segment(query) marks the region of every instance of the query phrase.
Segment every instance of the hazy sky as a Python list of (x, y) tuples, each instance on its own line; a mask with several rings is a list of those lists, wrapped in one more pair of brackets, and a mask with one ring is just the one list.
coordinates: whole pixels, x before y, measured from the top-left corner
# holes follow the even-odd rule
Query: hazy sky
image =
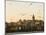
[(32, 15), (34, 14), (35, 15), (35, 19), (36, 19), (40, 20), (38, 19), (43, 20), (43, 3), (36, 3), (26, 2), (22, 2), (10, 1), (6, 1), (6, 21), (9, 22), (14, 21), (15, 22), (19, 20), (20, 19), (24, 20), (23, 19), (29, 20), (27, 19), (32, 19)]

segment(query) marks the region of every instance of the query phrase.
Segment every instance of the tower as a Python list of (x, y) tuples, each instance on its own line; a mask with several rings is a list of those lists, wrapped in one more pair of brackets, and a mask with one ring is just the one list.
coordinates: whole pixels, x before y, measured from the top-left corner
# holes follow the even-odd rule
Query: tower
[(35, 17), (33, 13), (32, 20), (34, 26), (35, 23)]
[(32, 19), (34, 22), (35, 18), (35, 17), (33, 13)]

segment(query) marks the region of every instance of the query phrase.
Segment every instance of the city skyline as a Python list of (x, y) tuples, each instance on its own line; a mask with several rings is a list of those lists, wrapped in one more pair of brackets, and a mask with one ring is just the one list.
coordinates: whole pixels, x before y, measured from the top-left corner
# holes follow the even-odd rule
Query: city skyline
[[(26, 20), (31, 19), (32, 21), (32, 16), (34, 13), (35, 19), (39, 20), (43, 20), (43, 3), (32, 3), (32, 4), (28, 2), (29, 3), (24, 2), (20, 2), (10, 1), (6, 1), (6, 20), (7, 22), (11, 22), (11, 20), (14, 21), (14, 22), (20, 20), (18, 19), (23, 19), (21, 20), (26, 19), (28, 19)], [(30, 6), (30, 4), (31, 4), (31, 5)]]

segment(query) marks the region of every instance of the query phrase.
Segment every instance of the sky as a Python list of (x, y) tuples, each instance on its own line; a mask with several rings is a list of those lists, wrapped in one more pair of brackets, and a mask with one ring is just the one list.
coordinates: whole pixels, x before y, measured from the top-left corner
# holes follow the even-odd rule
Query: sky
[(6, 21), (9, 22), (16, 22), (20, 20), (21, 19), (22, 20), (26, 19), (27, 20), (32, 20), (32, 17), (34, 13), (34, 15), (36, 20), (43, 20), (43, 3), (37, 3), (27, 2), (23, 2), (11, 1), (6, 1)]

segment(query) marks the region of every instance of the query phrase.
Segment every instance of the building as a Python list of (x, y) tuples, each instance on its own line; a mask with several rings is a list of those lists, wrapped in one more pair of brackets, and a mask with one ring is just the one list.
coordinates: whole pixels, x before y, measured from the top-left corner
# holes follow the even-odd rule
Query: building
[[(37, 31), (37, 32), (41, 31), (39, 32), (44, 31), (44, 21), (42, 20), (35, 20), (35, 17), (33, 13), (32, 20), (28, 20), (24, 19), (22, 22), (21, 18), (18, 22), (14, 23), (15, 22), (7, 23), (6, 24), (6, 31), (11, 32), (30, 32)], [(10, 28), (9, 29), (9, 27), (10, 27)]]

